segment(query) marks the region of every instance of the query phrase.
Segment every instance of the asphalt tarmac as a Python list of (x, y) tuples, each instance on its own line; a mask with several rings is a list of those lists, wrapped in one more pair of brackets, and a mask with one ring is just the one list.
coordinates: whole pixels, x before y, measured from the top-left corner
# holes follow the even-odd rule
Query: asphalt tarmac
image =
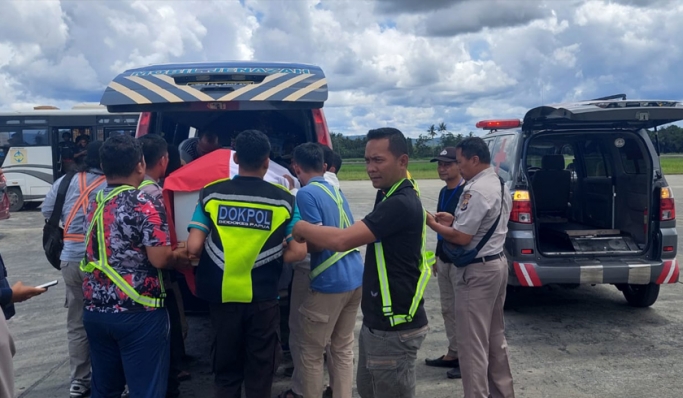
[[(584, 286), (575, 289), (547, 288), (533, 289), (517, 294), (506, 313), (506, 330), (517, 397), (533, 398), (560, 397), (678, 398), (683, 396), (680, 378), (683, 373), (683, 340), (680, 336), (683, 325), (683, 286), (677, 284), (663, 286), (658, 301), (649, 309), (630, 308), (618, 290), (610, 285)], [(17, 305), (17, 315), (8, 323), (18, 348), (14, 360), (17, 397), (23, 398), (69, 397), (69, 364), (67, 351), (65, 293), (61, 275), (46, 262), (41, 246), (42, 217), (37, 209), (13, 213), (10, 220), (0, 221), (0, 250), (7, 266), (10, 280), (36, 285), (59, 278), (60, 283), (41, 296)], [(446, 369), (425, 367), (424, 360), (446, 353), (447, 343), (440, 311), (439, 296), (436, 278), (431, 279), (425, 297), (431, 331), (418, 354), (417, 373), (417, 397), (462, 397), (461, 381), (446, 379)], [(204, 316), (188, 316), (190, 330), (186, 345), (192, 360), (186, 365), (193, 378), (182, 384), (183, 397), (211, 397), (211, 375), (209, 353), (211, 336), (208, 318)], [(373, 208), (375, 193), (369, 182), (342, 182), (342, 188), (350, 202), (354, 216), (358, 221)], [(436, 208), (437, 194), (443, 183), (437, 180), (419, 181), (425, 207), (430, 211)], [(683, 209), (683, 176), (669, 176), (668, 180), (674, 191), (678, 209)], [(273, 396), (289, 387), (280, 368), (273, 390)], [(430, 247), (435, 245), (436, 236), (430, 231), (428, 238)], [(362, 317), (359, 311), (355, 333), (360, 329)], [(679, 235), (683, 217), (679, 216)]]

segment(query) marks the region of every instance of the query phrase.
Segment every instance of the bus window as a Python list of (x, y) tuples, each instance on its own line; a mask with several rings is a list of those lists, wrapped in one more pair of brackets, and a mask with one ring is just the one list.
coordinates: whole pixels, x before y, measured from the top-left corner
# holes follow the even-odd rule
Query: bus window
[(24, 122), (26, 124), (47, 124), (47, 120), (41, 119), (25, 119)]
[(136, 128), (135, 127), (131, 127), (127, 128), (122, 127), (120, 128), (105, 128), (105, 139), (110, 137), (113, 135), (129, 135), (133, 137), (135, 137)]
[(11, 145), (10, 138), (14, 136), (19, 131), (18, 129), (0, 128), (0, 165), (2, 165)]
[[(49, 136), (47, 133), (47, 129), (43, 128), (44, 129), (23, 129), (21, 138), (24, 142), (23, 146), (49, 146), (50, 144)], [(12, 145), (15, 146), (22, 146), (20, 145)]]

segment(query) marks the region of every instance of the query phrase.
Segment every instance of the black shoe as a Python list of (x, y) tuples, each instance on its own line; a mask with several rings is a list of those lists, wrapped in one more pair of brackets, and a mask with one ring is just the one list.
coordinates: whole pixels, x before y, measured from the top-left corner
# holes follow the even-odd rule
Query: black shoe
[(448, 360), (444, 360), (445, 355), (435, 359), (425, 359), (425, 362), (427, 366), (436, 367), (451, 367), (449, 368), (458, 367), (459, 363), (458, 359)]
[(283, 376), (289, 378), (291, 378), (293, 374), (294, 368), (295, 367), (288, 367), (284, 369)]
[(462, 375), (459, 367), (455, 367), (447, 372), (447, 377), (450, 379), (461, 379)]

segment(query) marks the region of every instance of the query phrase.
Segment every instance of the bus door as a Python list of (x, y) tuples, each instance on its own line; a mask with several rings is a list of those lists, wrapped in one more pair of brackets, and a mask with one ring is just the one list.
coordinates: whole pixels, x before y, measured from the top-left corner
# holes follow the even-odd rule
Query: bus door
[(92, 126), (54, 126), (52, 129), (52, 136), (53, 142), (58, 144), (52, 146), (53, 158), (53, 167), (55, 179), (60, 177), (68, 172), (76, 169), (85, 159), (85, 150), (88, 143), (95, 139), (93, 135), (94, 130)]

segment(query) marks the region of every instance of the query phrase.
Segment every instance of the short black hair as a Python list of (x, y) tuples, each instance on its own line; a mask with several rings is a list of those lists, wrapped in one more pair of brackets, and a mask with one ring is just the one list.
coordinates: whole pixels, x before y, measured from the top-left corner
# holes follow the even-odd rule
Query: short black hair
[(78, 171), (86, 171), (93, 168), (100, 169), (101, 167), (100, 149), (104, 142), (96, 140), (88, 144), (86, 148), (86, 154), (85, 159), (83, 164)]
[(332, 164), (335, 168), (335, 173), (339, 173), (340, 170), (342, 166), (342, 159), (341, 155), (335, 152), (333, 152), (333, 159)]
[(317, 143), (319, 144), (316, 145), (319, 145), (323, 152), (324, 157), (324, 161), (327, 165), (326, 171), (329, 171), (332, 166), (333, 159), (334, 157), (334, 153), (331, 148), (330, 148), (326, 145)]
[(90, 141), (90, 137), (87, 135), (86, 135), (82, 134), (84, 135), (79, 135), (76, 139), (76, 143), (77, 143), (82, 140)]
[(403, 133), (399, 129), (388, 127), (382, 128), (369, 130), (366, 137), (368, 141), (379, 139), (389, 139), (389, 149), (392, 154), (397, 157), (408, 154), (408, 148), (406, 139)]
[(116, 134), (111, 136), (103, 143), (99, 150), (102, 170), (107, 178), (122, 177), (128, 177), (134, 172), (136, 167), (143, 159), (142, 144), (129, 135)]
[(72, 133), (70, 132), (63, 132), (61, 136), (62, 138), (69, 137), (67, 138), (72, 139)]
[(491, 164), (491, 157), (489, 149), (487, 144), (482, 138), (478, 137), (467, 137), (460, 142), (456, 145), (456, 149), (460, 149), (462, 154), (465, 158), (470, 159), (474, 156), (478, 157), (480, 162), (486, 164)]
[(238, 156), (239, 162), (239, 167), (248, 170), (257, 170), (269, 156), (271, 151), (271, 146), (268, 137), (262, 132), (258, 130), (245, 130), (238, 134), (235, 140), (235, 150)]
[(200, 129), (197, 136), (200, 139), (206, 136), (210, 138), (218, 137), (218, 133), (214, 130), (210, 129)]
[(146, 165), (148, 168), (156, 166), (161, 159), (168, 153), (168, 143), (159, 134), (147, 134), (137, 138), (141, 145)]
[(306, 172), (324, 172), (325, 155), (322, 147), (316, 143), (308, 142), (310, 143), (305, 143), (298, 146), (293, 150), (293, 161)]

